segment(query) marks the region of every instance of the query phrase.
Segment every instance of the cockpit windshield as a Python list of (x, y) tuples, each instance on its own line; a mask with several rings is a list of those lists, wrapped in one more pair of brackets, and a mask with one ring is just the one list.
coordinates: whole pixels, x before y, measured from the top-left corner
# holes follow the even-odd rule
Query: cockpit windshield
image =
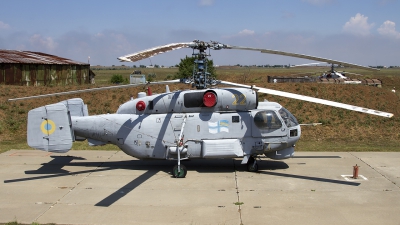
[(271, 110), (264, 110), (266, 111), (261, 111), (256, 113), (254, 117), (254, 122), (257, 127), (261, 130), (274, 130), (279, 129), (283, 126), (282, 125), (281, 121), (275, 112)]
[(297, 126), (299, 124), (297, 120), (288, 110), (283, 107), (279, 110), (279, 112), (280, 114), (285, 123), (288, 128), (293, 126)]

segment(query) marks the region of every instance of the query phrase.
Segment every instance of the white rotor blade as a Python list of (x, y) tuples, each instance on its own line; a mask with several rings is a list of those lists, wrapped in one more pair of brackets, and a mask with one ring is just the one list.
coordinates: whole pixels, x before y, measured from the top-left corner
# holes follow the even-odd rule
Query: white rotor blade
[(336, 71), (342, 74), (351, 74), (359, 76), (364, 76), (361, 74), (353, 73), (349, 72), (341, 71)]
[(307, 59), (324, 62), (331, 64), (338, 64), (351, 67), (375, 71), (379, 69), (377, 69), (373, 68), (345, 62), (329, 59), (313, 56), (305, 55), (303, 54), (293, 53), (281, 51), (266, 49), (261, 49), (245, 47), (237, 46), (233, 46), (227, 45), (226, 49), (250, 50), (255, 51), (259, 51), (262, 53), (266, 53), (280, 55), (289, 56), (294, 57)]
[(295, 67), (306, 66), (320, 64), (322, 63), (308, 63), (306, 64), (292, 65), (289, 67)]
[(234, 86), (246, 88), (252, 88), (252, 86), (241, 84), (231, 82), (225, 81), (221, 81), (221, 84), (224, 84)]
[(137, 61), (170, 51), (186, 47), (189, 48), (197, 47), (205, 43), (204, 47), (213, 49), (217, 50), (222, 49), (231, 49), (244, 50), (259, 51), (262, 53), (274, 54), (279, 55), (308, 59), (317, 61), (324, 62), (331, 64), (340, 64), (340, 65), (352, 67), (369, 70), (379, 70), (374, 68), (359, 65), (340, 61), (313, 56), (295, 53), (266, 49), (262, 49), (246, 47), (239, 46), (225, 45), (220, 44), (216, 46), (216, 45), (212, 43), (201, 42), (186, 42), (184, 43), (174, 43), (161, 46), (155, 47), (135, 53), (119, 57), (118, 58), (120, 61), (133, 62)]
[(286, 92), (274, 90), (272, 89), (262, 88), (234, 83), (231, 82), (221, 81), (222, 84), (225, 84), (235, 86), (248, 88), (252, 88), (256, 90), (261, 93), (269, 94), (274, 95), (290, 98), (296, 99), (309, 102), (322, 104), (325, 105), (332, 106), (349, 110), (361, 112), (389, 118), (393, 116), (393, 114), (391, 113), (384, 112), (360, 107), (346, 104), (317, 98)]
[(65, 95), (83, 93), (97, 91), (113, 89), (122, 88), (126, 88), (138, 86), (141, 86), (149, 84), (159, 84), (174, 83), (178, 83), (181, 81), (178, 79), (174, 80), (157, 82), (151, 82), (144, 84), (130, 84), (124, 85), (112, 86), (96, 88), (79, 90), (65, 92), (61, 92), (48, 94), (33, 96), (24, 97), (18, 98), (8, 99), (8, 101), (26, 100), (28, 99), (39, 98), (55, 96)]
[(191, 44), (193, 44), (193, 42), (188, 42), (186, 43), (174, 43), (161, 46), (154, 47), (149, 49), (138, 52), (123, 56), (117, 58), (122, 62), (134, 62), (160, 54), (174, 50), (176, 50), (182, 48), (187, 47)]

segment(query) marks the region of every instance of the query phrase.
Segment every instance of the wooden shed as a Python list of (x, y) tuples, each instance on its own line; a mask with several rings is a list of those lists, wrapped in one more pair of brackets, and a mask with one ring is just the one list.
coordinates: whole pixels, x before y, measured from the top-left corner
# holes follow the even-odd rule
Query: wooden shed
[(90, 70), (90, 64), (79, 62), (56, 56), (38, 52), (25, 51), (7, 50), (0, 50), (0, 84), (11, 85), (42, 86), (51, 86), (75, 84), (83, 84), (94, 83), (94, 78), (95, 74)]

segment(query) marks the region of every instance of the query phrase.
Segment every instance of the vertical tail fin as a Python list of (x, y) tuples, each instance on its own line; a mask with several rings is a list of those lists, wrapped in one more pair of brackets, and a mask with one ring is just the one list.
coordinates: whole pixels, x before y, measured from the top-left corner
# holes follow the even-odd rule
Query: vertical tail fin
[[(86, 104), (84, 104), (83, 100), (80, 98), (72, 98), (74, 99), (70, 99), (60, 102), (60, 103), (64, 104), (67, 108), (70, 114), (70, 116), (75, 116), (79, 117), (88, 116), (88, 109)], [(75, 136), (74, 139), (74, 141), (83, 141), (87, 139), (85, 137)]]
[(30, 147), (46, 151), (63, 153), (69, 151), (72, 146), (72, 142), (76, 140), (86, 140), (82, 137), (75, 136), (72, 127), (71, 116), (88, 116), (88, 110), (82, 99), (78, 98), (66, 100), (59, 103), (44, 106), (29, 111), (28, 116), (28, 123), (27, 134), (28, 144)]
[(74, 99), (70, 99), (60, 102), (61, 103), (65, 105), (70, 113), (71, 116), (88, 116), (88, 109), (86, 104), (84, 104), (83, 100), (80, 98), (72, 98)]
[(70, 150), (72, 146), (73, 136), (73, 132), (71, 128), (71, 121), (69, 113), (67, 107), (61, 103), (57, 103), (37, 108), (29, 111), (28, 116), (27, 136), (28, 144), (30, 147), (46, 151), (55, 152), (66, 152)]

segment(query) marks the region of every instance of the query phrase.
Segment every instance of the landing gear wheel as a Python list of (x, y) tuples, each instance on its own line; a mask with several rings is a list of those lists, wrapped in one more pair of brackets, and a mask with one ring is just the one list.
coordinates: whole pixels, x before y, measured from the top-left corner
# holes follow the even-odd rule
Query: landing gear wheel
[(257, 172), (258, 170), (258, 165), (256, 161), (253, 157), (250, 157), (247, 163), (247, 170), (250, 172)]
[(180, 165), (180, 172), (178, 172), (178, 165), (175, 165), (173, 168), (172, 173), (175, 178), (184, 178), (186, 176), (187, 172), (187, 170), (185, 166), (184, 165)]

